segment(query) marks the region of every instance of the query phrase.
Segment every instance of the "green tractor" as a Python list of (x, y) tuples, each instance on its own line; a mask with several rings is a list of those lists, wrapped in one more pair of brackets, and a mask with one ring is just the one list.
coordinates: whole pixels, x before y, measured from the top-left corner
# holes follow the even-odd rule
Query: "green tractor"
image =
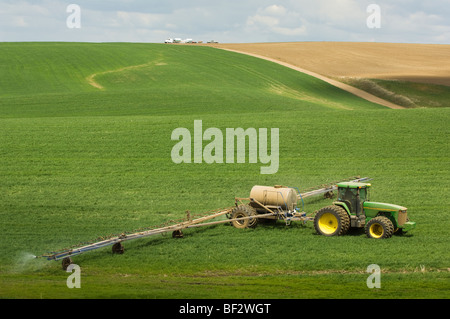
[(409, 221), (407, 214), (407, 208), (396, 205), (369, 201), (369, 189), (372, 184), (356, 182), (344, 182), (338, 184), (338, 198), (332, 205), (323, 208), (318, 211), (314, 218), (314, 227), (318, 234), (329, 236), (338, 236), (346, 234), (350, 228), (365, 228), (366, 235), (370, 238), (382, 239), (391, 237), (396, 232), (406, 232), (414, 228), (417, 223)]

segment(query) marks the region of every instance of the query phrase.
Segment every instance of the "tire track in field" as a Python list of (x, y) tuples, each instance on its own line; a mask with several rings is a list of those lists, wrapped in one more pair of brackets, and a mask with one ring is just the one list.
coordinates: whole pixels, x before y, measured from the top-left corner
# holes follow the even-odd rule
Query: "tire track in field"
[(290, 98), (309, 102), (321, 104), (330, 108), (349, 110), (353, 109), (345, 106), (340, 103), (337, 103), (325, 98), (319, 98), (307, 93), (303, 91), (296, 90), (291, 88), (279, 81), (278, 81), (267, 75), (257, 71), (249, 67), (241, 66), (233, 66), (262, 79), (269, 84), (268, 91), (280, 95)]
[(288, 63), (271, 58), (247, 52), (232, 49), (222, 48), (216, 47), (219, 49), (251, 56), (262, 59), (279, 64), (292, 69), (314, 77), (326, 82), (332, 85), (350, 93), (361, 98), (373, 103), (385, 106), (392, 109), (405, 109), (402, 106), (395, 104), (371, 94), (367, 92), (356, 88), (346, 84), (332, 79), (314, 72), (303, 69)]
[[(206, 277), (210, 278), (217, 277), (244, 276), (242, 277), (276, 276), (291, 275), (297, 276), (302, 275), (318, 276), (327, 275), (368, 275), (367, 269), (359, 269), (361, 270), (354, 269), (350, 270), (338, 269), (327, 269), (322, 270), (287, 270), (265, 271), (260, 271), (256, 272), (252, 271), (220, 271), (222, 270), (212, 271), (208, 270), (190, 275), (185, 275), (185, 277), (199, 278)], [(443, 273), (450, 272), (450, 268), (427, 268), (423, 265), (419, 265), (413, 268), (389, 269), (382, 270), (381, 274), (404, 274), (423, 273), (421, 274), (430, 273)]]
[(102, 75), (121, 72), (130, 70), (139, 69), (146, 68), (144, 67), (157, 66), (166, 65), (166, 63), (162, 62), (159, 60), (157, 61), (153, 61), (138, 65), (129, 66), (117, 69), (105, 71), (103, 72), (94, 73), (86, 77), (86, 82), (87, 80), (88, 84), (100, 90), (104, 90), (104, 87), (95, 80), (96, 76)]

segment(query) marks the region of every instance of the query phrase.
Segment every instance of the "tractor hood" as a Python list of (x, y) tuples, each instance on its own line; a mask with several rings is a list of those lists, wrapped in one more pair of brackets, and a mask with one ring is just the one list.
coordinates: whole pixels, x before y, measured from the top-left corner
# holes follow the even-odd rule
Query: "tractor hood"
[(393, 204), (376, 202), (370, 202), (366, 201), (365, 203), (364, 201), (364, 209), (365, 209), (390, 212), (399, 211), (405, 211), (408, 209), (405, 207)]

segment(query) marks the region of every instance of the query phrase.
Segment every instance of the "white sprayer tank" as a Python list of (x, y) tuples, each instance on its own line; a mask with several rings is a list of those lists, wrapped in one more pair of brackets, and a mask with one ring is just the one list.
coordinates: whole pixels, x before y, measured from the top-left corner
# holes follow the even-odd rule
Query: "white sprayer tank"
[[(253, 187), (250, 193), (250, 197), (256, 200), (262, 204), (266, 206), (280, 206), (284, 210), (289, 210), (291, 211), (295, 209), (297, 204), (297, 194), (295, 189), (287, 187), (279, 186), (270, 187), (268, 186), (257, 186), (259, 185)], [(257, 208), (256, 204), (254, 208)]]

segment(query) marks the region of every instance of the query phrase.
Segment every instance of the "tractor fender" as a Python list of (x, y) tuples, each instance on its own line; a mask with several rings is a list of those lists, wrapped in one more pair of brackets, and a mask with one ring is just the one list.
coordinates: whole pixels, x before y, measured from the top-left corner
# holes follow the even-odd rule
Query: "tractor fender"
[(333, 205), (339, 206), (343, 208), (344, 208), (348, 215), (352, 215), (350, 213), (350, 211), (347, 205), (345, 204), (347, 203), (339, 202), (333, 202)]

